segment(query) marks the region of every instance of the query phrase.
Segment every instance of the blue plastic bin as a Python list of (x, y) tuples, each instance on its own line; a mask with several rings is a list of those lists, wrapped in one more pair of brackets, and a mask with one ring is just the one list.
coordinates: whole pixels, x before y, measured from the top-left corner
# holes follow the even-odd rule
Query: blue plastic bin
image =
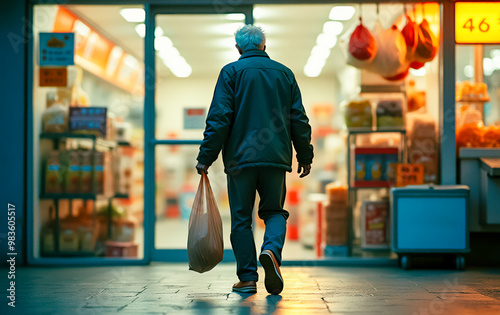
[(392, 233), (391, 244), (393, 252), (398, 253), (401, 266), (405, 269), (409, 269), (411, 265), (411, 254), (456, 254), (456, 267), (460, 270), (464, 268), (465, 262), (462, 254), (469, 252), (469, 231), (468, 227), (469, 205), (469, 188), (465, 186), (444, 186), (422, 185), (420, 186), (409, 186), (402, 188), (391, 188), (391, 197)]

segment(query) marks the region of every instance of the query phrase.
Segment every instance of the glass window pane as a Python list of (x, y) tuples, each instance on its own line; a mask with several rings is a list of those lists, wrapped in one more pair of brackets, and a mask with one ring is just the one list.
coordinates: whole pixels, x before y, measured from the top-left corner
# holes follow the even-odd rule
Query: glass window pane
[[(123, 6), (77, 5), (36, 5), (34, 9), (33, 94), (33, 144), (34, 222), (34, 258), (66, 257), (71, 259), (81, 257), (118, 257), (135, 259), (143, 257), (143, 176), (144, 172), (143, 141), (143, 115), (144, 83), (143, 40), (135, 31), (135, 25), (125, 20), (120, 13)], [(65, 55), (73, 57), (74, 64), (66, 63), (56, 66), (53, 56), (62, 57), (59, 48)], [(74, 46), (70, 45), (74, 37)]]

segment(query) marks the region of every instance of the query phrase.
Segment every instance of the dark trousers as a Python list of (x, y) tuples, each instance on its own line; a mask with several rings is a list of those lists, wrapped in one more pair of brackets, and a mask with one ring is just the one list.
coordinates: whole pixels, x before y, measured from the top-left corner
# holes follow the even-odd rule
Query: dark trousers
[(272, 250), (281, 266), (281, 255), (286, 233), (286, 221), (289, 215), (288, 211), (283, 209), (286, 194), (285, 175), (286, 171), (278, 168), (268, 167), (252, 167), (241, 170), (236, 173), (227, 175), (229, 199), (231, 214), (231, 242), (237, 263), (237, 274), (240, 281), (258, 281), (256, 250), (252, 228), (252, 216), (256, 193), (259, 192), (260, 200), (258, 214), (265, 223), (265, 233), (261, 251)]

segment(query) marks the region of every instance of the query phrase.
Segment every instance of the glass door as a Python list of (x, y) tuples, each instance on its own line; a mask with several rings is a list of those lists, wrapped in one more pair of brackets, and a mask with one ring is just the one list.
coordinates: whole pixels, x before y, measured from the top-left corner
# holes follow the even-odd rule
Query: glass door
[[(206, 7), (152, 6), (146, 21), (146, 65), (150, 70), (146, 85), (145, 142), (146, 210), (149, 222), (146, 242), (151, 250), (152, 260), (161, 261), (187, 261), (187, 246), (188, 224), (192, 204), (200, 178), (195, 169), (197, 155), (205, 126), (205, 120), (220, 70), (224, 65), (238, 59), (239, 55), (234, 46), (234, 32), (246, 23), (252, 23), (251, 6), (220, 8), (213, 6)], [(210, 167), (209, 176), (223, 222), (224, 239), (229, 241), (230, 225), (230, 213), (226, 190), (226, 178), (220, 158)], [(229, 242), (226, 242), (224, 260), (234, 260)]]

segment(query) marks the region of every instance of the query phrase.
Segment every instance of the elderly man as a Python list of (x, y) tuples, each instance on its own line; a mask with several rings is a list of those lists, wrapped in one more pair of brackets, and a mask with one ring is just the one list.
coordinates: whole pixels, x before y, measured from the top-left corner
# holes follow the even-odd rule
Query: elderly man
[(207, 172), (208, 167), (216, 160), (221, 149), (227, 178), (229, 199), (231, 211), (231, 242), (237, 263), (237, 275), (240, 281), (233, 286), (233, 291), (248, 293), (255, 293), (258, 279), (255, 244), (252, 229), (252, 215), (257, 190), (260, 197), (258, 215), (265, 223), (265, 233), (259, 260), (265, 271), (265, 287), (270, 294), (280, 294), (284, 285), (280, 270), (282, 254), (286, 231), (286, 223), (289, 213), (283, 208), (286, 194), (285, 173), (292, 171), (292, 142), (297, 154), (299, 177), (307, 176), (310, 172), (313, 155), (313, 148), (311, 144), (311, 128), (302, 103), (300, 91), (292, 71), (283, 65), (270, 59), (265, 50), (266, 39), (262, 28), (247, 24), (235, 33), (236, 47), (241, 56), (238, 60), (223, 67), (220, 73), (206, 121), (206, 128), (197, 161), (197, 173)]

